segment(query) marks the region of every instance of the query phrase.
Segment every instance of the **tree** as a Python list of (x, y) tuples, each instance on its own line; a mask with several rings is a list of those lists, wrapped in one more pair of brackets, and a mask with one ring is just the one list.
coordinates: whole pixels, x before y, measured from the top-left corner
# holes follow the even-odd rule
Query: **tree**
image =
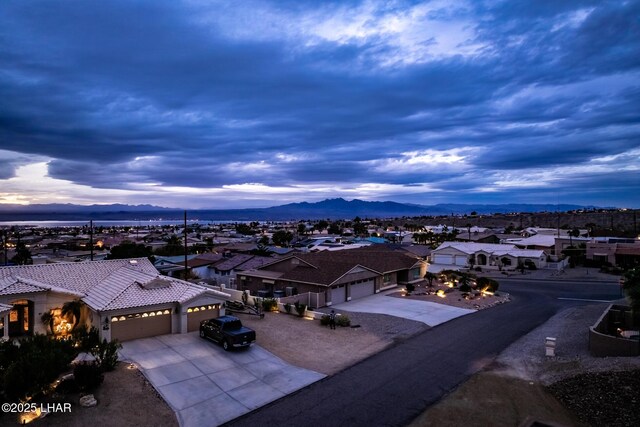
[(572, 239), (574, 237), (579, 237), (580, 233), (580, 230), (577, 228), (573, 228), (572, 230), (568, 231), (568, 234), (570, 238), (570, 246), (573, 246)]
[(339, 222), (334, 222), (330, 224), (328, 228), (328, 233), (333, 234), (342, 234), (342, 229)]
[(17, 265), (29, 265), (33, 263), (31, 252), (26, 247), (23, 242), (18, 242), (16, 246), (16, 252), (15, 256), (11, 258), (11, 262)]
[(139, 244), (129, 241), (125, 241), (118, 245), (112, 247), (109, 254), (106, 259), (126, 259), (130, 258), (151, 257), (153, 253), (152, 248), (143, 244)]
[(165, 256), (169, 256), (184, 255), (184, 245), (182, 239), (181, 239), (175, 235), (171, 235), (167, 241), (167, 244), (164, 246), (156, 249), (155, 252), (158, 255)]
[(85, 304), (82, 300), (78, 299), (74, 299), (63, 304), (61, 311), (61, 315), (67, 318), (71, 317), (73, 321), (73, 325), (72, 329), (76, 329), (80, 322), (82, 312), (84, 308)]
[(273, 243), (277, 246), (286, 247), (288, 247), (290, 243), (293, 239), (293, 235), (291, 232), (283, 230), (278, 230), (272, 235), (272, 239)]
[(256, 232), (251, 226), (251, 225), (243, 223), (238, 223), (240, 224), (236, 224), (235, 228), (237, 233), (244, 235), (252, 235), (256, 234)]
[(427, 272), (424, 277), (427, 281), (430, 288), (433, 287), (433, 282), (437, 277), (437, 275), (436, 274), (431, 272)]
[(314, 228), (320, 233), (322, 233), (323, 230), (327, 229), (329, 225), (327, 221), (325, 220), (320, 220), (315, 226)]
[(49, 327), (51, 334), (55, 333), (54, 332), (54, 317), (55, 317), (51, 311), (47, 311), (42, 314), (41, 319), (41, 320), (44, 325)]
[(297, 224), (297, 231), (299, 235), (305, 235), (307, 231), (307, 228), (305, 223), (301, 222)]

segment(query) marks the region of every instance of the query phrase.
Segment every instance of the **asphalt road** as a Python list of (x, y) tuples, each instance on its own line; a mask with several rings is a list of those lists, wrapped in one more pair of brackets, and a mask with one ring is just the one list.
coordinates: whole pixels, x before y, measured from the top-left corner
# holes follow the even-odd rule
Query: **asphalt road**
[(619, 289), (617, 285), (597, 283), (535, 282), (503, 280), (500, 289), (512, 294), (512, 302), (456, 319), (426, 331), (373, 356), (333, 376), (329, 377), (226, 424), (234, 426), (405, 426), (427, 408), (492, 361), (500, 352), (521, 336), (543, 323), (560, 309), (579, 304), (593, 304), (584, 300), (619, 299)]

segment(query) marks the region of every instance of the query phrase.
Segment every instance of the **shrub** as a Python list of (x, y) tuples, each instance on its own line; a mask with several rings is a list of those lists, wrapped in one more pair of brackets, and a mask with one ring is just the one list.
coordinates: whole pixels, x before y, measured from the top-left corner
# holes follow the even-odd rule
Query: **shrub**
[(98, 363), (94, 362), (92, 363), (81, 363), (76, 365), (74, 369), (74, 377), (79, 388), (85, 391), (90, 391), (98, 387), (103, 381), (104, 377), (101, 369)]
[(287, 303), (284, 304), (284, 308), (287, 314), (290, 314), (291, 312), (291, 304), (287, 302)]
[(480, 272), (482, 272), (482, 268), (480, 266), (476, 266), (478, 267), (475, 267), (475, 271)]
[(323, 314), (320, 320), (320, 324), (323, 326), (325, 326), (329, 325), (330, 320), (330, 316), (327, 314)]
[(77, 353), (71, 341), (52, 339), (44, 335), (37, 334), (23, 339), (19, 348), (12, 349), (13, 344), (8, 343), (1, 346), (2, 354), (0, 361), (3, 365), (0, 372), (2, 383), (2, 394), (9, 400), (16, 401), (36, 394), (48, 388), (53, 381), (66, 369)]
[(275, 298), (264, 298), (262, 301), (262, 307), (264, 311), (276, 311), (278, 310), (278, 306), (277, 301)]
[(491, 292), (495, 292), (497, 291), (499, 287), (499, 283), (496, 281), (492, 279), (485, 277), (481, 277), (477, 279), (477, 289), (483, 291), (483, 290)]
[(297, 313), (299, 317), (303, 317), (307, 307), (306, 306), (305, 304), (300, 304), (297, 300), (294, 305)]
[(349, 327), (351, 323), (349, 318), (347, 315), (343, 314), (340, 314), (336, 316), (336, 325), (339, 326), (345, 327)]
[(71, 331), (72, 340), (78, 347), (80, 351), (85, 352), (92, 352), (94, 348), (100, 344), (99, 332), (96, 327), (91, 327), (90, 329), (85, 326), (80, 326)]
[(459, 287), (459, 291), (465, 293), (467, 293), (471, 291), (471, 286), (467, 283), (462, 283)]
[(102, 371), (112, 371), (115, 367), (118, 361), (118, 355), (117, 351), (123, 346), (116, 340), (107, 342), (105, 338), (102, 342), (92, 349), (91, 354), (95, 357), (97, 362), (99, 366)]
[(414, 292), (415, 288), (414, 284), (410, 283), (407, 283), (406, 285), (406, 289), (408, 293)]

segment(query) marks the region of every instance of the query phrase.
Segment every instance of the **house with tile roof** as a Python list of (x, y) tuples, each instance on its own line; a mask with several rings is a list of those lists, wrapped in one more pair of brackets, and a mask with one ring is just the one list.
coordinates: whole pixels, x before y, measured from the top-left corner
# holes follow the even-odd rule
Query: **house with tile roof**
[[(67, 334), (75, 324), (97, 327), (102, 339), (123, 341), (165, 334), (190, 332), (198, 329), (201, 320), (224, 314), (223, 304), (231, 295), (171, 277), (162, 276), (147, 258), (17, 266), (0, 268), (0, 308), (6, 305), (11, 307), (8, 313), (4, 313), (1, 332), (4, 339), (37, 333)], [(80, 319), (69, 319), (62, 315), (62, 308), (65, 303), (78, 299), (84, 303)], [(52, 314), (53, 322), (46, 324), (41, 320), (46, 313)]]
[(241, 289), (248, 290), (255, 295), (284, 295), (309, 292), (322, 295), (326, 305), (330, 305), (350, 301), (407, 283), (414, 283), (422, 280), (426, 271), (426, 262), (405, 251), (391, 249), (383, 245), (372, 245), (368, 247), (338, 251), (324, 251), (312, 253), (297, 253), (279, 259), (255, 269), (238, 273), (238, 284)]
[(476, 266), (485, 269), (495, 269), (514, 270), (520, 266), (533, 264), (537, 268), (545, 268), (547, 261), (547, 254), (544, 250), (532, 249), (521, 249), (511, 244), (491, 244), (467, 242), (445, 242), (432, 251), (429, 268), (429, 272), (438, 272), (444, 270), (457, 270)]

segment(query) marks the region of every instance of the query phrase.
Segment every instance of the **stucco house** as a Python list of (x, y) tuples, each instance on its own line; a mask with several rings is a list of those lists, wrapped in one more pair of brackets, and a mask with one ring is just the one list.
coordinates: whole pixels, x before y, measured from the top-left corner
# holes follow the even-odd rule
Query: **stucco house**
[(445, 242), (432, 251), (429, 272), (436, 272), (449, 269), (457, 270), (465, 268), (479, 267), (489, 269), (495, 269), (514, 270), (520, 265), (534, 264), (536, 268), (545, 268), (547, 255), (543, 250), (520, 249), (513, 245), (501, 244), (486, 244), (467, 242)]
[[(224, 303), (231, 295), (174, 278), (161, 276), (147, 258), (5, 267), (0, 268), (0, 308), (10, 306), (9, 311), (3, 310), (1, 335), (4, 339), (37, 333), (51, 333), (63, 335), (70, 332), (73, 323), (97, 327), (101, 337), (108, 340), (117, 339), (122, 341), (165, 334), (190, 332), (198, 329), (200, 320), (224, 315)], [(61, 310), (64, 304), (77, 299), (83, 303), (79, 320), (62, 317)], [(41, 319), (46, 312), (51, 314), (51, 323), (45, 324)]]
[(426, 271), (426, 262), (404, 251), (395, 251), (383, 245), (373, 245), (369, 247), (337, 251), (328, 251), (294, 254), (274, 261), (259, 268), (238, 273), (239, 288), (258, 294), (284, 296), (293, 292), (302, 293), (310, 292), (323, 295), (325, 306), (349, 301), (373, 294), (403, 284), (416, 282), (422, 280)]

